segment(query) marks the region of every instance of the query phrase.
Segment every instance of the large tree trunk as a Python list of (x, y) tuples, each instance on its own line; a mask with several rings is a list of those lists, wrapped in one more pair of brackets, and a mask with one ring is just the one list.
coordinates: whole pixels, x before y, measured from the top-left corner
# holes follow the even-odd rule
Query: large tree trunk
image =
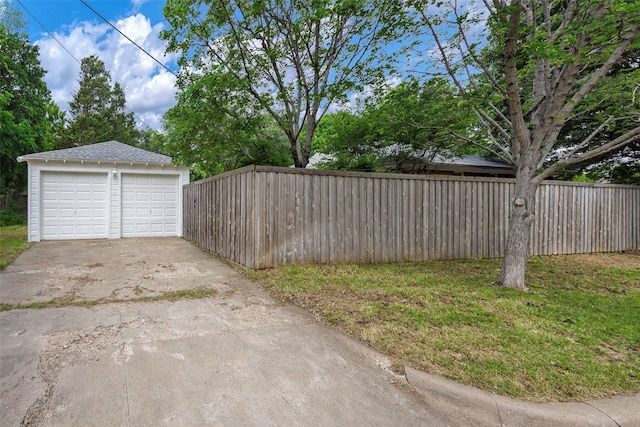
[[(309, 162), (313, 137), (317, 125), (317, 121), (314, 116), (308, 116), (305, 122), (306, 132), (304, 141), (301, 140), (299, 133), (294, 130), (287, 134), (290, 141), (292, 154), (294, 162), (294, 166), (297, 168), (306, 168)], [(313, 110), (315, 115), (317, 108)]]
[(303, 153), (299, 150), (296, 142), (291, 142), (291, 151), (294, 163), (294, 167), (297, 168), (306, 168), (306, 167), (308, 163), (308, 156), (305, 160)]
[(287, 134), (290, 143), (292, 156), (293, 158), (295, 168), (306, 168), (309, 160), (309, 155), (302, 149), (299, 135), (297, 136), (291, 136), (294, 134)]
[(516, 173), (516, 191), (510, 207), (509, 226), (501, 274), (498, 284), (502, 286), (526, 291), (525, 276), (530, 238), (530, 231), (535, 215), (534, 209), (535, 195), (538, 185), (537, 181), (532, 180), (527, 173)]

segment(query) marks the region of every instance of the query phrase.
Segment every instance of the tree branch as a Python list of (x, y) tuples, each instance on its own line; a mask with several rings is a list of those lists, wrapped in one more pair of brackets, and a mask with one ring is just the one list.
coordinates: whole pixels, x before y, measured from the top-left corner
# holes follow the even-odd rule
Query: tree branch
[(513, 160), (508, 151), (504, 150), (504, 148), (499, 144), (494, 144), (501, 150), (499, 152), (478, 142), (474, 140), (459, 134), (457, 132), (449, 130), (449, 132), (457, 138), (468, 143), (476, 146), (484, 150), (489, 152), (513, 166), (514, 165)]
[[(473, 60), (473, 62), (481, 68), (485, 76), (489, 78), (492, 83), (494, 88), (503, 95), (507, 93), (498, 82), (495, 76), (488, 68), (484, 62), (477, 56), (472, 48), (469, 43), (467, 37), (466, 32), (462, 26), (463, 19), (462, 21), (457, 13), (457, 9), (454, 9), (454, 13), (458, 24), (458, 33), (462, 40), (465, 48)], [(472, 81), (471, 74), (468, 70), (465, 64), (465, 68), (469, 77), (469, 81)], [(461, 54), (465, 54), (464, 53), (461, 47)]]
[[(519, 91), (518, 76), (516, 57), (520, 24), (520, 16), (521, 12), (520, 7), (514, 7), (506, 23), (507, 27), (506, 40), (504, 52), (504, 63), (507, 98), (506, 100), (510, 115), (514, 134), (510, 140), (512, 148), (511, 153), (516, 164), (520, 163), (521, 159), (525, 154), (525, 148), (522, 144), (530, 140), (528, 131), (522, 113), (522, 105)], [(515, 1), (514, 3), (519, 6), (521, 2)]]
[(566, 166), (584, 162), (619, 149), (633, 142), (640, 140), (640, 125), (622, 135), (610, 142), (592, 150), (582, 153), (569, 156), (563, 156), (553, 165), (544, 170), (543, 172), (538, 175), (538, 179), (541, 180), (545, 179), (562, 169)]
[(484, 111), (480, 109), (476, 109), (475, 111), (478, 116), (483, 120), (487, 122), (500, 133), (500, 134), (508, 143), (512, 139), (508, 132), (498, 123)]
[(605, 62), (591, 77), (571, 98), (560, 111), (561, 117), (568, 117), (571, 112), (580, 101), (608, 74), (611, 69), (619, 60), (633, 40), (636, 38), (640, 29), (640, 23), (636, 23), (630, 27), (614, 51)]
[(578, 4), (578, 0), (569, 0), (565, 9), (562, 22), (555, 31), (551, 35), (550, 41), (554, 42), (557, 41), (572, 20), (576, 10)]

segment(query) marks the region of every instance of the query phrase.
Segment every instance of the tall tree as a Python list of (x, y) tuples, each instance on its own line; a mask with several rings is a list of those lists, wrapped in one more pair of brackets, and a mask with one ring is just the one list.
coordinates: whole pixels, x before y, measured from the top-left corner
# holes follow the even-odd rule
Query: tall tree
[(286, 138), (271, 117), (259, 111), (253, 112), (248, 108), (246, 93), (234, 86), (234, 80), (220, 74), (211, 74), (197, 78), (193, 81), (183, 79), (179, 81), (179, 92), (176, 105), (165, 113), (167, 136), (165, 149), (170, 151), (177, 161), (190, 167), (193, 178), (201, 178), (250, 164), (257, 164), (279, 166), (289, 166), (292, 161)]
[(220, 1), (184, 0), (168, 0), (163, 12), (171, 28), (163, 33), (163, 38), (168, 41), (167, 52), (181, 52), (182, 73), (186, 79), (206, 78), (212, 74), (226, 77), (218, 80), (220, 90), (224, 90), (227, 83), (244, 92), (250, 102), (247, 107), (251, 112), (260, 111), (270, 115), (287, 137), (295, 167), (307, 166), (313, 136), (319, 121), (331, 105), (343, 99), (348, 91), (358, 89), (380, 77), (382, 68), (377, 61), (382, 53), (380, 40), (392, 37), (390, 21), (402, 5), (390, 0), (224, 0)]
[(327, 162), (328, 167), (336, 169), (374, 170), (380, 167), (383, 161), (393, 160), (399, 164), (408, 159), (415, 158), (425, 159), (437, 155), (451, 155), (462, 154), (470, 150), (468, 145), (454, 143), (457, 135), (467, 135), (475, 123), (475, 116), (465, 108), (466, 102), (445, 78), (433, 78), (423, 82), (413, 78), (408, 78), (397, 86), (388, 88), (379, 95), (367, 99), (364, 109), (356, 114), (343, 111), (327, 115), (319, 125), (318, 136), (314, 141), (315, 150), (329, 155), (335, 160)]
[[(499, 284), (525, 290), (525, 274), (531, 225), (535, 217), (534, 199), (539, 183), (568, 166), (592, 160), (638, 140), (640, 136), (637, 104), (619, 114), (601, 118), (596, 126), (590, 126), (578, 140), (559, 139), (566, 125), (599, 108), (590, 95), (606, 87), (614, 97), (613, 87), (609, 87), (611, 71), (628, 50), (639, 47), (638, 32), (640, 28), (640, 2), (628, 0), (565, 0), (508, 1), (502, 0), (460, 3), (453, 1), (413, 1), (418, 24), (434, 43), (435, 50), (447, 74), (460, 91), (475, 101), (474, 109), (485, 129), (485, 147), (512, 164), (516, 172), (515, 192), (510, 207), (509, 227)], [(496, 68), (484, 61), (481, 50), (487, 39), (501, 53), (500, 66)], [(626, 123), (605, 140), (598, 137), (616, 122)], [(474, 83), (485, 81), (491, 88), (485, 91)]]
[(21, 155), (46, 150), (52, 147), (52, 132), (49, 120), (50, 114), (55, 114), (56, 108), (51, 99), (50, 93), (43, 79), (45, 72), (42, 68), (38, 58), (38, 47), (31, 45), (25, 29), (25, 21), (21, 17), (20, 11), (14, 8), (12, 3), (4, 2), (0, 23), (0, 195), (12, 199), (26, 190), (26, 165), (17, 163), (16, 158)]
[(110, 140), (117, 140), (123, 143), (135, 145), (139, 136), (135, 126), (133, 113), (127, 113), (124, 90), (117, 81), (112, 87), (110, 74), (103, 63), (97, 56), (93, 55), (82, 59), (79, 84), (79, 89), (73, 93), (73, 99), (69, 102), (71, 118), (66, 129), (62, 134), (61, 146), (87, 145)]

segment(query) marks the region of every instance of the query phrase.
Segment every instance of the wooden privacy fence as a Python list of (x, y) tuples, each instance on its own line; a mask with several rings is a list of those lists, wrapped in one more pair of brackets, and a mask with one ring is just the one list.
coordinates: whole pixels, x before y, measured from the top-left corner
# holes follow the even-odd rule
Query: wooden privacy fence
[[(186, 185), (184, 189), (184, 237), (198, 245), (245, 266), (258, 269), (293, 263), (416, 261), (432, 259), (456, 259), (503, 256), (508, 226), (508, 212), (515, 186), (513, 179), (356, 173), (250, 166)], [(536, 216), (532, 229), (530, 251), (531, 255), (545, 255), (640, 250), (640, 187), (548, 181), (539, 187), (535, 206)]]

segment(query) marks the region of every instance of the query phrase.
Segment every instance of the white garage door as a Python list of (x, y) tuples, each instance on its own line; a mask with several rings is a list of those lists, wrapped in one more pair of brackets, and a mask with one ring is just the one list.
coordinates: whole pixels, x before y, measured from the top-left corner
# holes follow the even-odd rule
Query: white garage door
[(178, 176), (154, 175), (122, 174), (122, 237), (178, 236), (178, 199), (179, 183)]
[(107, 198), (108, 190), (106, 173), (76, 173), (42, 172), (42, 197), (41, 201), (42, 217), (42, 240), (107, 238)]

